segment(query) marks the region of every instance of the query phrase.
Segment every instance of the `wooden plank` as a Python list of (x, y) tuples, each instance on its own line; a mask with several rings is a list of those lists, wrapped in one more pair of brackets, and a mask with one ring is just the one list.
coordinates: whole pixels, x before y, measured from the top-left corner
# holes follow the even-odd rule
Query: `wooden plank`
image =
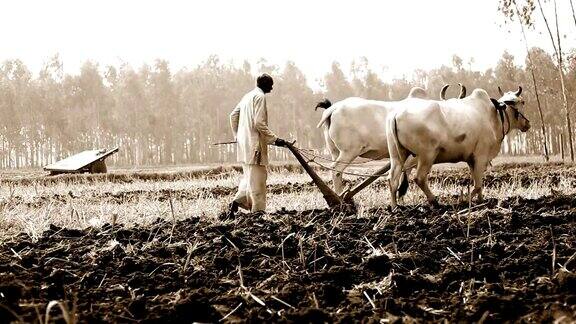
[(45, 166), (43, 170), (54, 172), (61, 172), (63, 173), (68, 172), (72, 173), (77, 172), (83, 172), (89, 166), (97, 161), (102, 161), (112, 154), (116, 153), (119, 149), (119, 146), (110, 150), (89, 150), (76, 154), (52, 164)]

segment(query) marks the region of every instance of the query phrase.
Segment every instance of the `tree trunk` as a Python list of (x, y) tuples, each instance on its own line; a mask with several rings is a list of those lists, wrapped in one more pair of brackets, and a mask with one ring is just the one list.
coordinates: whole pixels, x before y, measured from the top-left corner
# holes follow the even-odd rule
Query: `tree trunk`
[(563, 162), (565, 157), (564, 150), (564, 142), (563, 135), (562, 133), (558, 134), (560, 135), (560, 148), (561, 158)]
[(570, 0), (570, 3), (573, 17), (575, 25), (576, 25), (576, 16), (573, 3), (573, 0)]
[(563, 106), (564, 104), (566, 122), (568, 130), (568, 144), (570, 149), (570, 153), (571, 161), (574, 161), (574, 155), (572, 143), (572, 137), (571, 122), (569, 114), (567, 98), (565, 85), (564, 81), (564, 77), (561, 47), (557, 13), (556, 6), (556, 1), (554, 0), (554, 4), (556, 23), (556, 31), (557, 35), (558, 47), (557, 47), (551, 30), (547, 19), (544, 13), (542, 5), (540, 0), (538, 0), (539, 8), (551, 39), (553, 47), (557, 56), (558, 64), (557, 68), (560, 76), (561, 85), (563, 97)]
[(566, 115), (566, 119), (568, 130), (568, 145), (569, 145), (571, 161), (574, 162), (574, 155), (573, 146), (572, 131), (570, 115), (569, 116), (568, 102), (565, 83), (564, 79), (563, 62), (561, 44), (561, 40), (559, 30), (557, 11), (556, 0), (554, 0), (555, 17), (556, 23), (556, 28), (558, 47), (558, 62), (559, 66), (558, 67), (560, 76), (563, 98), (563, 102), (565, 110)]
[[(530, 64), (530, 71), (535, 93), (539, 115), (541, 121), (542, 139), (543, 140), (544, 156), (547, 163), (549, 160), (549, 154), (547, 145), (546, 140), (546, 133), (542, 110), (539, 95), (536, 79), (535, 80), (534, 66), (532, 62), (524, 27), (521, 20), (519, 18), (519, 22), (525, 43), (527, 55), (528, 60)], [(520, 18), (520, 13), (517, 5), (515, 1), (514, 2), (516, 9), (517, 14)]]

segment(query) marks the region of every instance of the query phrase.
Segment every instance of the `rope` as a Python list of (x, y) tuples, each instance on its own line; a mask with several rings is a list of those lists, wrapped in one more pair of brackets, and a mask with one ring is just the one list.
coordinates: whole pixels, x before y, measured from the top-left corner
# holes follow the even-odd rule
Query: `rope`
[[(371, 177), (375, 176), (373, 174), (359, 173), (343, 171), (339, 171), (331, 167), (329, 167), (314, 160), (317, 158), (320, 158), (325, 160), (330, 161), (330, 160), (314, 154), (305, 152), (305, 149), (301, 149), (295, 146), (294, 147), (301, 155), (307, 159), (309, 163), (311, 163), (315, 164), (324, 169), (333, 171), (348, 175), (356, 176), (361, 177)], [(334, 161), (333, 162), (339, 163), (343, 163), (345, 162), (340, 162)], [(365, 162), (363, 163), (359, 163), (357, 164), (362, 164), (367, 163)], [(309, 157), (312, 156), (312, 158)]]
[(303, 151), (307, 151), (309, 153), (305, 153), (316, 158), (329, 162), (337, 164), (356, 165), (360, 166), (373, 161), (374, 160), (369, 160), (361, 162), (348, 162), (350, 163), (332, 160), (323, 156), (315, 154), (315, 150), (311, 149), (309, 149), (299, 148), (294, 146), (300, 153), (304, 154)]

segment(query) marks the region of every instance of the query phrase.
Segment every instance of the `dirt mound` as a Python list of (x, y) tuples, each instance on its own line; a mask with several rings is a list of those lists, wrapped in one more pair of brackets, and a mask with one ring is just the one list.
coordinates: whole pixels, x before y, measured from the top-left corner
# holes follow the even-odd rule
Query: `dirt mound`
[[(517, 198), (502, 202), (489, 201), (484, 210), (458, 214), (447, 207), (436, 209), (420, 206), (413, 206), (395, 214), (384, 212), (371, 218), (324, 210), (312, 210), (300, 213), (288, 211), (267, 215), (248, 214), (224, 223), (194, 218), (175, 223), (159, 221), (148, 227), (127, 228), (107, 225), (99, 229), (73, 230), (52, 226), (38, 242), (32, 242), (23, 234), (12, 241), (1, 244), (0, 267), (1, 318), (32, 322), (38, 320), (37, 309), (43, 314), (49, 301), (61, 300), (68, 309), (75, 309), (81, 322), (118, 322), (137, 321), (145, 323), (216, 322), (227, 316), (226, 320), (281, 322), (349, 322), (369, 318), (373, 319), (441, 321), (551, 321), (562, 316), (573, 320), (576, 316), (576, 259), (576, 198), (563, 196), (529, 200)], [(60, 308), (53, 307), (51, 318), (62, 319)]]

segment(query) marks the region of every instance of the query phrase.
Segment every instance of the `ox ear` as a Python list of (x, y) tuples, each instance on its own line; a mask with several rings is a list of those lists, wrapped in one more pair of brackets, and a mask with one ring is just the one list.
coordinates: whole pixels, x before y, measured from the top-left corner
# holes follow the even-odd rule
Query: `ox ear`
[(504, 104), (493, 98), (490, 98), (491, 101), (493, 105), (496, 110), (502, 110), (506, 108), (506, 104)]

